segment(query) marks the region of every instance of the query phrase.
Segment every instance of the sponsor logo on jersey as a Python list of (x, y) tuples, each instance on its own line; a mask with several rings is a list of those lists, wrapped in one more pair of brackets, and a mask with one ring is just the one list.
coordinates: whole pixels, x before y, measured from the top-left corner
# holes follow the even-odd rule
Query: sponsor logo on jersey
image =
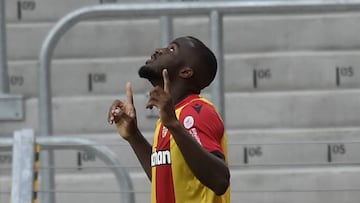
[(152, 153), (151, 158), (151, 165), (152, 167), (156, 166), (165, 165), (170, 165), (171, 163), (171, 157), (170, 150), (164, 150), (160, 151), (157, 151)]

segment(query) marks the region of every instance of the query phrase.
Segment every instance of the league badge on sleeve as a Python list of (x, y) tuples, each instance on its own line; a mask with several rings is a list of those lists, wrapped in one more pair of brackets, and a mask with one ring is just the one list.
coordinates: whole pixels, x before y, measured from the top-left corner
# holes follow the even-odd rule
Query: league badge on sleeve
[(185, 128), (188, 129), (192, 128), (194, 125), (194, 118), (192, 116), (189, 116), (185, 117), (185, 118), (183, 122)]

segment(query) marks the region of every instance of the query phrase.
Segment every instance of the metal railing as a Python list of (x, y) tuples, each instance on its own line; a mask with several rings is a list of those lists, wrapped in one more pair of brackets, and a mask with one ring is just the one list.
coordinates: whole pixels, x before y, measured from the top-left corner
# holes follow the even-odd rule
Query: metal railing
[[(219, 68), (218, 73), (212, 85), (211, 96), (221, 115), (225, 118), (224, 101), (224, 84), (223, 53), (223, 14), (230, 14), (244, 15), (249, 14), (294, 14), (334, 12), (347, 12), (360, 10), (360, 0), (294, 0), (292, 1), (252, 1), (248, 2), (244, 1), (208, 2), (172, 2), (154, 3), (114, 4), (101, 5), (85, 7), (68, 14), (58, 21), (48, 34), (42, 45), (39, 61), (39, 128), (41, 136), (47, 136), (52, 135), (53, 129), (51, 95), (51, 80), (50, 75), (51, 59), (55, 48), (60, 39), (68, 30), (79, 22), (85, 20), (108, 17), (131, 18), (157, 17), (160, 16), (208, 15), (210, 19), (211, 33), (211, 47), (218, 59)], [(51, 188), (53, 183), (53, 174), (50, 170), (47, 174), (43, 174), (43, 179), (42, 186)], [(51, 150), (48, 154), (44, 154), (42, 158), (42, 164), (50, 163), (52, 159)], [(53, 202), (54, 198), (50, 196), (44, 199), (44, 202)]]
[(0, 0), (0, 94), (8, 93), (9, 91), (9, 84), (7, 68), (7, 57), (6, 46), (6, 31), (5, 27), (6, 22), (5, 17), (5, 0)]
[(28, 203), (33, 201), (34, 181), (34, 171), (35, 149), (35, 138), (33, 130), (22, 130), (14, 132), (13, 145), (13, 150), (12, 173), (12, 178), (11, 201), (14, 203)]
[[(0, 138), (0, 147), (1, 151), (10, 151), (12, 147), (13, 154), (12, 169), (12, 185), (11, 198), (13, 203), (26, 203), (31, 202), (33, 191), (33, 180), (35, 143), (41, 145), (41, 150), (75, 150), (91, 150), (94, 154), (97, 157), (109, 166), (117, 166), (115, 167), (109, 167), (115, 176), (120, 190), (122, 193), (120, 194), (122, 202), (127, 203), (134, 203), (135, 201), (133, 186), (126, 168), (122, 166), (121, 162), (117, 159), (117, 155), (107, 147), (86, 139), (69, 137), (61, 137), (57, 136), (51, 137), (35, 137), (33, 130), (28, 129), (26, 130), (14, 131), (14, 138)], [(49, 170), (50, 168), (42, 168), (42, 170)], [(48, 190), (54, 188), (46, 188)]]

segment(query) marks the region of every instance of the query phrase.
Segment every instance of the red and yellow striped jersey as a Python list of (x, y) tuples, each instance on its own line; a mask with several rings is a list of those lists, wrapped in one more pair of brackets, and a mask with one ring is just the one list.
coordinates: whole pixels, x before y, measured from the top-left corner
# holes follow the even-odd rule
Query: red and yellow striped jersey
[[(159, 120), (155, 131), (151, 157), (152, 173), (152, 203), (230, 203), (230, 186), (224, 195), (218, 196), (210, 189), (202, 184), (193, 174), (186, 163), (181, 153), (170, 132), (163, 126)], [(206, 99), (198, 95), (190, 95), (181, 102), (176, 105), (176, 114), (178, 119), (200, 145), (210, 152), (219, 152), (224, 155), (226, 163), (228, 162), (227, 147), (226, 137), (223, 123), (214, 106)]]

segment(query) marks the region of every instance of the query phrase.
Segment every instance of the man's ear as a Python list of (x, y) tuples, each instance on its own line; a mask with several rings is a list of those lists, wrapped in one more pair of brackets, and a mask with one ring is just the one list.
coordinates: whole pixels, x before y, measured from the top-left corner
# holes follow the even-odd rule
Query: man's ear
[(194, 73), (193, 69), (189, 67), (184, 67), (186, 68), (182, 68), (179, 72), (179, 77), (186, 79), (188, 79), (192, 77)]

